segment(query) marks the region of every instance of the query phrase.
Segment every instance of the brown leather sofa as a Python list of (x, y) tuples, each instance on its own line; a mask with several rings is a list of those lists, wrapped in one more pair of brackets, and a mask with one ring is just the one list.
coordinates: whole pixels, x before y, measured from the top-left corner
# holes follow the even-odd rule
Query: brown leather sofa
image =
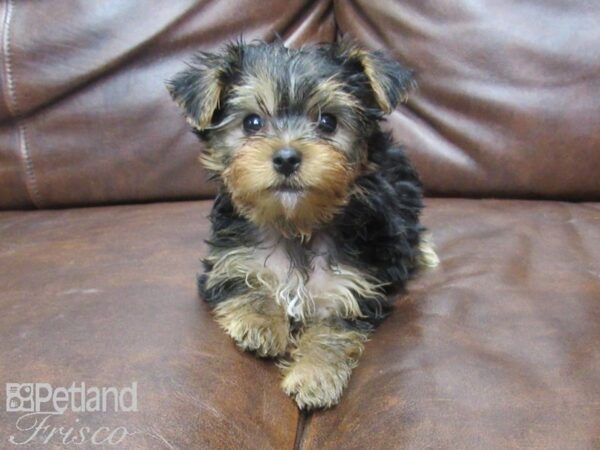
[[(116, 447), (136, 449), (600, 449), (600, 26), (600, 3), (588, 1), (473, 1), (437, 2), (414, 0), (297, 1), (87, 0), (5, 0), (0, 3), (0, 227), (0, 383), (47, 383), (58, 387), (83, 382), (90, 386), (127, 386), (137, 381), (138, 412), (64, 412), (21, 448), (69, 448), (58, 431), (48, 438), (51, 427), (125, 428), (133, 432)], [(374, 335), (339, 407), (305, 416), (279, 388), (279, 375), (273, 364), (240, 352), (213, 321), (196, 293), (195, 280), (208, 231), (207, 217), (214, 189), (195, 160), (200, 148), (163, 86), (195, 49), (214, 49), (234, 37), (273, 39), (276, 32), (291, 45), (331, 40), (347, 32), (369, 48), (385, 48), (416, 71), (420, 89), (385, 124), (406, 147), (424, 182), (428, 197), (424, 221), (433, 234), (442, 264), (416, 278), (388, 321)], [(24, 441), (35, 431), (6, 408), (0, 411), (0, 448), (18, 448), (9, 440)], [(78, 448), (97, 448), (88, 442)]]

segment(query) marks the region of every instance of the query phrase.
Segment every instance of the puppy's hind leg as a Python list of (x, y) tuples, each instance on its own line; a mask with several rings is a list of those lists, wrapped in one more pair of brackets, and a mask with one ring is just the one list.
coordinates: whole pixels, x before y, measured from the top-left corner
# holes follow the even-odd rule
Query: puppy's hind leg
[(440, 260), (435, 250), (432, 238), (432, 236), (428, 234), (423, 234), (419, 243), (418, 250), (417, 263), (419, 268), (433, 268), (439, 266)]
[(350, 377), (351, 373), (363, 351), (364, 343), (368, 337), (367, 332), (352, 327), (341, 320), (326, 320), (307, 324), (304, 332), (298, 339), (295, 347), (290, 354), (291, 361), (280, 363), (284, 377), (282, 384), (284, 391), (294, 398), (300, 409), (326, 408), (337, 404)]

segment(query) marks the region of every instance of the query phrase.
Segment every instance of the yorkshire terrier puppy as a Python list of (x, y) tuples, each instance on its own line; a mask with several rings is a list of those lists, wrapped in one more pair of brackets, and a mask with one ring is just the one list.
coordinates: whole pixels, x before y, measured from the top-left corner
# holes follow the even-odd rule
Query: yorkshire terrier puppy
[(198, 282), (201, 296), (212, 306), (217, 321), (241, 348), (263, 357), (279, 358), (283, 376), (282, 388), (304, 409), (330, 407), (338, 402), (370, 333), (389, 312), (392, 299), (419, 266), (436, 264), (436, 256), (426, 239), (418, 219), (423, 205), (420, 181), (400, 147), (378, 125), (383, 116), (392, 112), (413, 85), (411, 72), (381, 52), (366, 52), (349, 43), (325, 44), (294, 49), (278, 44), (236, 42), (228, 45), (220, 54), (200, 53), (167, 84), (171, 94), (206, 147), (199, 160), (222, 184), (211, 213), (212, 230), (209, 255), (203, 260), (205, 270)]

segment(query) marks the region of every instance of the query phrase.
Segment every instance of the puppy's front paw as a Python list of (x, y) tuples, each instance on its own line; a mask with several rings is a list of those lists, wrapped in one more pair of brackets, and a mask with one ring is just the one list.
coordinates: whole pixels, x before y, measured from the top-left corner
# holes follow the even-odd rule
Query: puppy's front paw
[(336, 405), (339, 401), (343, 391), (348, 382), (352, 368), (348, 365), (331, 365), (319, 363), (315, 364), (310, 364), (299, 362), (284, 370), (286, 371), (282, 384), (284, 391), (294, 399), (300, 409), (308, 409), (328, 408)]
[(229, 335), (234, 339), (239, 347), (246, 351), (251, 351), (262, 357), (274, 357), (284, 355), (288, 346), (289, 327), (285, 321), (275, 320), (271, 317), (254, 314), (254, 317), (245, 317), (235, 323), (230, 323), (226, 330)]
[(215, 309), (216, 320), (236, 342), (239, 347), (246, 351), (251, 351), (262, 357), (274, 357), (283, 355), (287, 349), (290, 333), (289, 322), (283, 314), (262, 312), (257, 311), (249, 305), (224, 302)]
[(282, 386), (285, 392), (294, 398), (300, 409), (330, 408), (338, 403), (361, 353), (368, 334), (363, 331), (348, 329), (324, 322), (315, 324), (310, 324), (301, 336), (295, 343), (295, 347), (290, 353), (291, 362), (282, 362), (280, 366), (284, 375)]

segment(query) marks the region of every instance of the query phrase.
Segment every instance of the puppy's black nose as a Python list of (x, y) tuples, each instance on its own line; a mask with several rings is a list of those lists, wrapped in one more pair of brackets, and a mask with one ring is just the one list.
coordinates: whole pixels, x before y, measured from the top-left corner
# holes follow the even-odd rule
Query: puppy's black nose
[(292, 148), (283, 148), (274, 153), (272, 161), (275, 169), (277, 172), (287, 177), (294, 173), (299, 167), (301, 162), (301, 154), (296, 150)]

